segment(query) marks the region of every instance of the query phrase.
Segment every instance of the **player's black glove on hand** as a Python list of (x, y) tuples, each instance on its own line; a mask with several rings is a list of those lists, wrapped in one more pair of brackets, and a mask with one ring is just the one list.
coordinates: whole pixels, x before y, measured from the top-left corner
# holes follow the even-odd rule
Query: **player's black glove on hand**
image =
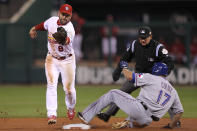
[(67, 37), (67, 33), (65, 29), (62, 27), (58, 27), (57, 30), (57, 32), (53, 34), (52, 35), (58, 43), (64, 45)]
[(120, 61), (120, 63), (119, 64), (121, 69), (126, 68), (128, 68), (128, 63), (125, 61)]
[(120, 61), (118, 64), (118, 65), (112, 74), (113, 80), (115, 81), (119, 80), (121, 73), (123, 68), (127, 68), (128, 67), (128, 63), (124, 61)]

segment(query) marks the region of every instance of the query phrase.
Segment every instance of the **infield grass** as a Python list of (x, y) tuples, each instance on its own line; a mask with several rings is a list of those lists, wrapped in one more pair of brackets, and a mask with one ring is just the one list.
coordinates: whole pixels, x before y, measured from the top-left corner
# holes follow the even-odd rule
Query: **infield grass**
[[(0, 118), (8, 118), (13, 117), (11, 118), (20, 117), (22, 118), (27, 117), (46, 117), (46, 103), (45, 105), (46, 98), (46, 87), (47, 86), (39, 84), (41, 85), (0, 85)], [(99, 85), (84, 85), (80, 86), (78, 85), (76, 86), (77, 94), (77, 98), (76, 111), (81, 111), (87, 106), (93, 102), (97, 99), (102, 95), (111, 89), (119, 88), (120, 86), (116, 85), (106, 86), (102, 85), (98, 86)], [(175, 86), (178, 92), (185, 111), (183, 115), (183, 117), (190, 118), (197, 118), (197, 88), (194, 86), (182, 87), (184, 86)], [(58, 88), (58, 117), (62, 117), (66, 116), (66, 108), (64, 100), (64, 92), (61, 85), (59, 85)], [(116, 116), (121, 117), (126, 116), (125, 112), (120, 111)], [(136, 97), (139, 92), (139, 88), (138, 90), (132, 93), (132, 95)], [(168, 115), (164, 116), (168, 118)]]

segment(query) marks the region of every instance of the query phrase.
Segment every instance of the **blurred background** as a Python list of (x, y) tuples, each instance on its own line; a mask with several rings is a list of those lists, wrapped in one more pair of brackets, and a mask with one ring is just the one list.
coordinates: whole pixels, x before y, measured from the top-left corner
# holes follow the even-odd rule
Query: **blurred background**
[[(157, 40), (166, 46), (175, 63), (175, 69), (168, 78), (172, 83), (180, 85), (197, 85), (197, 14), (195, 10), (197, 3), (196, 1), (182, 0), (177, 1), (173, 0), (87, 0), (4, 0), (0, 0), (0, 83), (46, 83), (46, 80), (44, 68), (44, 63), (47, 52), (47, 32), (39, 32), (38, 37), (34, 40), (30, 39), (28, 32), (32, 26), (38, 24), (52, 16), (56, 15), (61, 4), (66, 3), (71, 4), (73, 8), (73, 14), (72, 21), (75, 27), (76, 35), (73, 44), (77, 60), (76, 84), (120, 84), (126, 80), (122, 77), (118, 82), (114, 83), (111, 75), (121, 56), (126, 49), (129, 42), (137, 38), (137, 30), (139, 26), (146, 25), (151, 27), (153, 34), (153, 39)], [(130, 64), (131, 68), (136, 63), (132, 62)]]

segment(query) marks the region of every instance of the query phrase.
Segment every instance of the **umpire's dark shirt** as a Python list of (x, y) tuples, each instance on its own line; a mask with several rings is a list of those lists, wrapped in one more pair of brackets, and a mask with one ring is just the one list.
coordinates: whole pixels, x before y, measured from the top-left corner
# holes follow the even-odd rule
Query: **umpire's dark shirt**
[(152, 73), (152, 68), (154, 63), (157, 62), (162, 62), (167, 64), (168, 68), (168, 75), (172, 69), (173, 71), (174, 65), (171, 58), (168, 54), (168, 52), (161, 43), (158, 42), (152, 39), (148, 45), (144, 46), (143, 47), (139, 41), (140, 40), (134, 40), (127, 49), (127, 50), (123, 55), (121, 59), (121, 60), (129, 62), (133, 59), (135, 59), (136, 63), (135, 67), (135, 71), (140, 73)]

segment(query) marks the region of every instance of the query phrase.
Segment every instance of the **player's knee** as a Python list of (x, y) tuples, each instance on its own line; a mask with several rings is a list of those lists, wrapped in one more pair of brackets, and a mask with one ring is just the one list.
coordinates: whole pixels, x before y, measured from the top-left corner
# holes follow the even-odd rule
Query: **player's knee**
[(76, 92), (74, 85), (71, 83), (66, 83), (64, 86), (64, 91), (68, 94), (72, 94)]
[(56, 87), (57, 85), (53, 83), (48, 83), (47, 86), (48, 89), (56, 89)]
[(152, 121), (152, 119), (151, 118), (147, 118), (145, 119), (144, 119), (140, 121), (137, 122), (139, 127), (143, 127), (142, 128), (150, 125)]
[(113, 89), (108, 92), (108, 93), (111, 97), (113, 100), (114, 102), (114, 99), (118, 96), (116, 95), (120, 93), (117, 93), (121, 91), (117, 89)]
[(145, 127), (151, 124), (152, 120), (153, 119), (149, 118), (145, 120), (143, 124), (142, 122), (142, 126)]
[(144, 124), (141, 123), (139, 124), (134, 125), (137, 127), (143, 128), (150, 125), (150, 123), (142, 123)]
[(64, 81), (63, 86), (64, 91), (67, 91), (71, 89), (71, 84), (72, 86), (71, 82), (65, 82)]

